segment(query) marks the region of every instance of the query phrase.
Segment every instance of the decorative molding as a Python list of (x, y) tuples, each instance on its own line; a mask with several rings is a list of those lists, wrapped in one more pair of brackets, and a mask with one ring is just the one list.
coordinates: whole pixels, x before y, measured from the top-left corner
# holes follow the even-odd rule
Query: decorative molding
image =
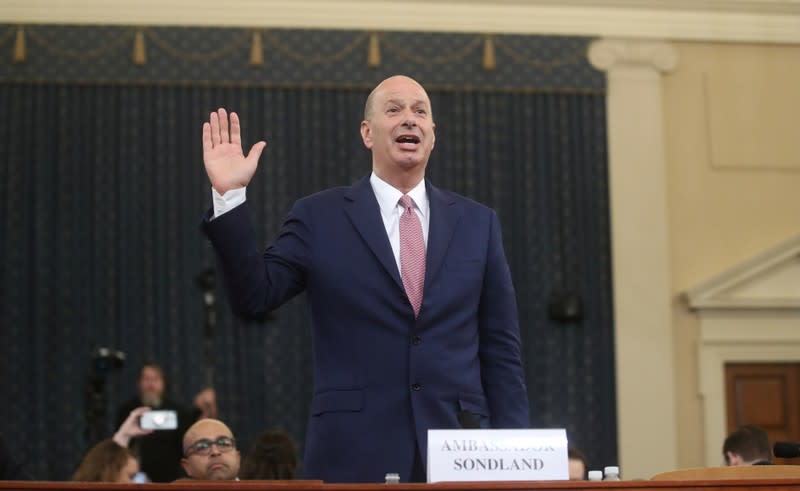
[(690, 308), (698, 310), (727, 309), (800, 309), (800, 266), (800, 234), (761, 253), (756, 256), (733, 267), (689, 290), (685, 294)]
[(500, 3), (554, 4), (577, 6), (598, 6), (649, 9), (660, 9), (709, 11), (747, 12), (800, 13), (800, 1), (796, 0), (499, 0)]
[(498, 0), (491, 2), (484, 0), (412, 0), (400, 3), (388, 0), (227, 0), (224, 5), (215, 0), (140, 0), (136, 2), (116, 2), (108, 0), (82, 0), (79, 9), (71, 2), (60, 0), (4, 0), (0, 5), (0, 23), (28, 23), (220, 26), (292, 28), (315, 28), (457, 32), (489, 32), (525, 34), (545, 34), (679, 40), (788, 43), (800, 43), (800, 0)]
[(800, 360), (800, 329), (797, 322), (800, 301), (800, 234), (717, 275), (685, 293), (690, 308), (698, 310), (699, 323), (698, 354), (698, 390), (703, 402), (705, 465), (718, 465), (720, 456), (718, 444), (725, 438), (727, 425), (726, 418), (725, 365), (729, 363), (795, 363)]
[[(17, 48), (14, 33), (23, 32), (27, 43), (24, 63), (15, 56), (0, 57), (0, 80), (6, 82), (27, 80), (90, 83), (180, 83), (260, 86), (347, 87), (372, 88), (376, 79), (394, 73), (412, 73), (431, 90), (454, 88), (454, 81), (471, 90), (554, 91), (601, 95), (605, 93), (605, 75), (592, 67), (585, 56), (590, 40), (582, 37), (558, 36), (487, 35), (472, 33), (413, 32), (381, 32), (310, 29), (259, 29), (206, 27), (149, 27), (38, 24), (34, 25), (0, 25), (0, 52)], [(487, 69), (486, 39), (492, 40), (491, 69)]]
[[(754, 50), (745, 47), (738, 49), (741, 57), (735, 65), (717, 60), (706, 65), (702, 80), (703, 114), (708, 163), (714, 171), (734, 171), (800, 173), (800, 140), (794, 124), (786, 122), (795, 120), (800, 101), (800, 92), (796, 90), (800, 85), (800, 58), (793, 61), (777, 56), (757, 56)], [(730, 116), (745, 113), (749, 116), (743, 119)], [(787, 53), (776, 46), (771, 52)], [(797, 55), (789, 55), (790, 60)]]
[[(705, 465), (718, 465), (720, 456), (718, 444), (725, 438), (727, 425), (726, 418), (725, 365), (731, 363), (795, 363), (800, 360), (800, 331), (797, 321), (797, 311), (800, 307), (800, 292), (792, 278), (796, 275), (800, 279), (800, 235), (728, 270), (686, 293), (691, 308), (698, 309), (699, 320), (698, 359), (698, 391), (703, 400), (704, 438), (706, 444)], [(788, 294), (772, 294), (772, 298), (764, 297), (764, 293), (782, 290), (788, 286)], [(792, 289), (796, 295), (792, 300)]]
[(591, 43), (588, 52), (588, 57), (591, 64), (596, 68), (603, 71), (607, 71), (615, 66), (626, 65), (649, 65), (663, 72), (669, 72), (677, 66), (677, 53), (670, 43), (658, 41), (639, 40), (603, 39)]

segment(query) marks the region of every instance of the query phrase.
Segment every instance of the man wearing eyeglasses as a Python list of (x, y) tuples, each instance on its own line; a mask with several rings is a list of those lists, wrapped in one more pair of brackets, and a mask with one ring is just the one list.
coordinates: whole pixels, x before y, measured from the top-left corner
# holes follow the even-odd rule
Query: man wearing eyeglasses
[(240, 466), (240, 453), (236, 448), (235, 440), (230, 429), (221, 421), (213, 419), (202, 419), (188, 429), (183, 439), (184, 456), (181, 460), (181, 464), (189, 478), (201, 480), (237, 480)]

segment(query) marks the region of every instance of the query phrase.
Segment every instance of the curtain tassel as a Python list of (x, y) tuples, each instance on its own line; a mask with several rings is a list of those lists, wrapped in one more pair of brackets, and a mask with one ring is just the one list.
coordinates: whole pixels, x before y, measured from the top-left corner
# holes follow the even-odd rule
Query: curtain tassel
[(261, 33), (257, 31), (254, 31), (252, 37), (250, 53), (250, 58), (249, 63), (253, 66), (260, 66), (264, 64), (262, 41)]
[(492, 35), (486, 35), (484, 40), (483, 59), (483, 66), (484, 70), (491, 71), (496, 68), (496, 61), (495, 50)]
[(21, 63), (25, 62), (26, 58), (26, 47), (24, 27), (20, 26), (17, 28), (12, 60), (14, 64), (15, 63)]
[(373, 68), (377, 68), (381, 63), (381, 57), (379, 40), (378, 33), (374, 32), (370, 34), (368, 46), (368, 50), (367, 63), (368, 67)]
[(137, 65), (144, 65), (146, 62), (146, 49), (144, 35), (143, 31), (141, 29), (137, 29), (134, 35), (133, 57), (133, 63)]

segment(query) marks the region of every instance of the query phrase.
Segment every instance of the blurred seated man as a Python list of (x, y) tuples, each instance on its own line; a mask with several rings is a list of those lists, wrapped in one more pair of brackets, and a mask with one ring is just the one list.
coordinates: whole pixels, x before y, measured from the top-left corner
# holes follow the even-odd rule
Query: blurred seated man
[(89, 482), (128, 483), (134, 482), (134, 478), (139, 471), (139, 464), (129, 450), (111, 439), (107, 439), (98, 443), (85, 455), (78, 468), (72, 477), (72, 481)]
[(569, 480), (586, 480), (586, 460), (584, 454), (579, 450), (569, 446), (568, 450)]
[(295, 478), (297, 465), (296, 449), (293, 440), (285, 431), (269, 431), (261, 434), (245, 456), (241, 469), (240, 478), (244, 480), (291, 480)]
[(218, 409), (216, 401), (216, 391), (212, 388), (205, 388), (194, 396), (194, 406), (200, 410), (201, 410), (201, 418), (218, 418)]
[(189, 478), (200, 480), (237, 480), (240, 466), (240, 454), (236, 447), (236, 442), (230, 429), (221, 421), (214, 419), (201, 419), (188, 429), (183, 439), (184, 456), (181, 460), (181, 464)]
[[(170, 399), (166, 394), (166, 383), (163, 368), (155, 363), (145, 363), (140, 370), (137, 384), (138, 394), (120, 406), (118, 410), (117, 425), (119, 427), (134, 409), (141, 406), (147, 406), (155, 410), (172, 410), (176, 412), (178, 421), (178, 428), (174, 430), (160, 430), (133, 439), (130, 445), (131, 449), (140, 459), (142, 470), (152, 482), (172, 482), (183, 475), (179, 463), (183, 454), (182, 437), (188, 427), (202, 416), (202, 409), (186, 407)], [(198, 397), (198, 403), (203, 403), (213, 396), (213, 388), (200, 393), (205, 397)]]
[(735, 431), (728, 435), (723, 444), (723, 455), (727, 466), (766, 465), (772, 464), (772, 451), (767, 433), (762, 429), (752, 425), (746, 425), (740, 427)]

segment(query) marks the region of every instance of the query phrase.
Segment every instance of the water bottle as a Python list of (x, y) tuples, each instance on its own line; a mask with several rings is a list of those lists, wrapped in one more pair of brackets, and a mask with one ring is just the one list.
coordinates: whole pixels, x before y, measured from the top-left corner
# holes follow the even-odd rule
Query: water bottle
[(399, 474), (395, 473), (386, 473), (385, 476), (385, 484), (397, 484), (401, 481), (400, 480)]
[(604, 476), (603, 480), (608, 481), (620, 481), (620, 471), (618, 466), (606, 466), (604, 469)]
[(590, 470), (588, 473), (588, 480), (591, 481), (602, 481), (603, 479), (603, 472), (600, 470)]

